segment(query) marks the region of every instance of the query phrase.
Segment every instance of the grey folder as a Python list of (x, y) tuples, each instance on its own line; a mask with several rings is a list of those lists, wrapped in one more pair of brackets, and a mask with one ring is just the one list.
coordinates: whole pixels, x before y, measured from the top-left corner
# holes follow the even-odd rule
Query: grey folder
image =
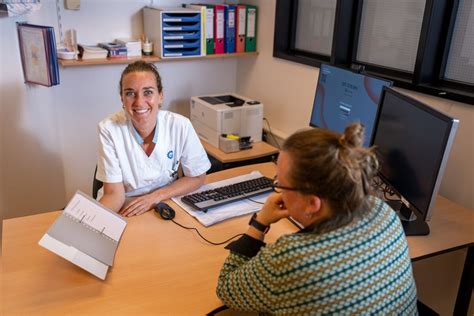
[(104, 280), (108, 270), (113, 264), (115, 255), (118, 245), (127, 223), (127, 221), (114, 212), (109, 210), (98, 202), (78, 190), (64, 210), (51, 226), (39, 242), (40, 245), (75, 264), (89, 272)]
[(116, 250), (118, 246), (118, 242), (117, 242), (98, 231), (91, 228), (71, 217), (63, 213), (53, 224), (50, 228), (47, 233), (50, 236), (91, 256), (105, 264), (112, 266)]

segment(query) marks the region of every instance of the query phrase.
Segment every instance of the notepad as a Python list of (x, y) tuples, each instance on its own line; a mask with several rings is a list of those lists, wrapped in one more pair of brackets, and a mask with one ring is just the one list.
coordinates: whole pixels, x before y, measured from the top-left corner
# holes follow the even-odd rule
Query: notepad
[(127, 224), (126, 220), (114, 212), (110, 210), (80, 191), (77, 191), (64, 210), (52, 225), (39, 242), (39, 245), (68, 260), (101, 279), (105, 280), (108, 269), (113, 265), (115, 255), (119, 242)]

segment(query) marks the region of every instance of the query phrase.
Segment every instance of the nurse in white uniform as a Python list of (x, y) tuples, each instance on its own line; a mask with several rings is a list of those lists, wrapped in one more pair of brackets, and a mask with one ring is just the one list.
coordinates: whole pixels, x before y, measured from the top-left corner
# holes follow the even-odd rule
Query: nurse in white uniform
[[(186, 194), (197, 189), (203, 184), (206, 172), (211, 166), (206, 153), (201, 144), (197, 135), (188, 119), (178, 114), (159, 109), (163, 101), (163, 96), (161, 78), (154, 64), (138, 61), (131, 64), (123, 71), (120, 82), (120, 93), (123, 106), (123, 110), (113, 114), (100, 122), (98, 127), (99, 139), (99, 155), (96, 178), (105, 184), (98, 195), (98, 200), (104, 205), (126, 216), (140, 215), (150, 210), (156, 203), (174, 196)], [(182, 168), (184, 177), (177, 179), (178, 167)]]

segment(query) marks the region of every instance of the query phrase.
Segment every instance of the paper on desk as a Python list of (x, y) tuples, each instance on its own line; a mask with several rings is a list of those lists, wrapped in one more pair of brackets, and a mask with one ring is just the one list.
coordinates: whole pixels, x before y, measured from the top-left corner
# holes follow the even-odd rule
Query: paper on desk
[(78, 191), (73, 197), (64, 210), (64, 213), (68, 214), (84, 224), (96, 230), (118, 242), (126, 226), (127, 222), (117, 214), (107, 210), (101, 204), (79, 191)]
[[(221, 206), (211, 208), (206, 212), (196, 211), (190, 206), (181, 201), (182, 196), (178, 196), (171, 199), (189, 214), (197, 219), (202, 224), (206, 227), (231, 218), (255, 212), (262, 208), (263, 204), (253, 202), (249, 199), (245, 199)], [(262, 177), (262, 174), (258, 171), (253, 171), (251, 173), (204, 185), (197, 190), (189, 194), (203, 191), (235, 183)], [(270, 193), (265, 193), (257, 196), (251, 197), (252, 200), (264, 203)]]

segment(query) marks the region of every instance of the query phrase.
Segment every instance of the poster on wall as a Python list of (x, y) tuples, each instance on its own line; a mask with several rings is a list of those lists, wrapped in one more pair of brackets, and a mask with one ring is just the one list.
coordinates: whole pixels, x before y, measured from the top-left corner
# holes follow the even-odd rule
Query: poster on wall
[(0, 13), (5, 12), (9, 17), (18, 16), (29, 14), (40, 9), (41, 7), (40, 0), (0, 0)]
[(20, 23), (18, 26), (18, 34), (21, 58), (25, 82), (47, 86), (51, 86), (59, 84), (59, 71), (54, 36), (54, 29), (51, 27)]

